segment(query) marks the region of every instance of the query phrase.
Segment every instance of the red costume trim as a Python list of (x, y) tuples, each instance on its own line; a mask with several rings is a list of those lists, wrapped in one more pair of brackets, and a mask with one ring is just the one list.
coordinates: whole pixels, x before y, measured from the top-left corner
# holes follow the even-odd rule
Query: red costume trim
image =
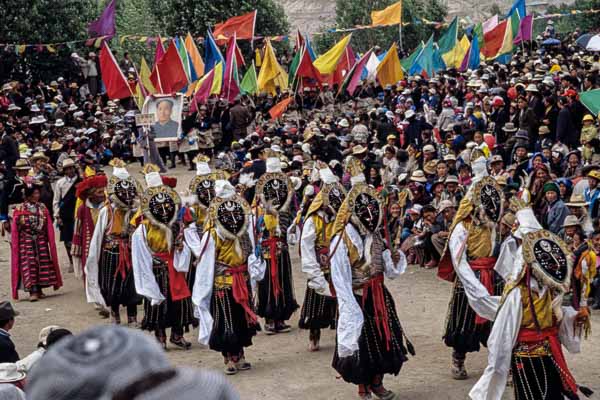
[(279, 282), (278, 270), (277, 251), (277, 245), (279, 242), (283, 242), (283, 240), (277, 237), (270, 237), (270, 238), (263, 240), (262, 244), (268, 247), (271, 261), (270, 268), (270, 272), (273, 292), (276, 302), (277, 302), (279, 295), (282, 291), (281, 286)]
[(154, 257), (155, 256), (160, 259), (167, 264), (168, 268), (169, 280), (169, 287), (171, 295), (172, 300), (175, 301), (182, 300), (192, 296), (186, 281), (185, 274), (181, 272), (175, 270), (173, 263), (173, 259), (174, 257), (172, 252), (164, 252), (162, 253), (154, 253)]
[[(489, 294), (493, 295), (493, 285), (494, 267), (496, 262), (496, 258), (490, 257), (483, 257), (481, 258), (475, 259), (469, 263), (470, 266), (473, 271), (480, 271), (479, 281), (485, 286)], [(478, 325), (484, 324), (488, 320), (476, 314), (475, 324)]]
[(251, 308), (249, 302), (250, 297), (249, 294), (246, 279), (244, 275), (248, 271), (247, 264), (243, 264), (235, 267), (231, 266), (227, 268), (227, 272), (230, 273), (233, 278), (232, 289), (234, 300), (245, 309), (247, 323), (248, 322), (253, 324), (257, 322), (257, 316)]

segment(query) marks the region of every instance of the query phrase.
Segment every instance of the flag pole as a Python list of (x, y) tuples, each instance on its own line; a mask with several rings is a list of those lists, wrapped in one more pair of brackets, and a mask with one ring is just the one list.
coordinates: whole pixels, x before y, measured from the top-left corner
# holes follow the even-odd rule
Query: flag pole
[(399, 25), (399, 42), (400, 50), (403, 54), (403, 49), (402, 32), (402, 22), (400, 22)]

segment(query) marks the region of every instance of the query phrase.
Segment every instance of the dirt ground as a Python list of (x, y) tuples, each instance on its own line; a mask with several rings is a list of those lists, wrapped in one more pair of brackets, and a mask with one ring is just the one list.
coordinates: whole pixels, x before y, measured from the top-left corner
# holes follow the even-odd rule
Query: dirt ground
[[(469, 379), (465, 381), (453, 381), (449, 373), (451, 350), (445, 347), (441, 339), (444, 326), (451, 285), (436, 278), (434, 272), (411, 266), (406, 273), (395, 280), (386, 283), (395, 300), (401, 322), (416, 349), (417, 355), (409, 359), (398, 376), (386, 376), (385, 383), (387, 388), (397, 393), (398, 399), (417, 400), (442, 399), (465, 399), (470, 389), (484, 370), (487, 358), (487, 351), (469, 355), (467, 361)], [(270, 336), (260, 332), (245, 354), (253, 366), (252, 370), (231, 377), (231, 381), (245, 400), (267, 399), (275, 400), (292, 399), (356, 399), (356, 388), (338, 378), (331, 366), (335, 331), (325, 331), (322, 336), (320, 352), (308, 353), (308, 332), (297, 329), (298, 310), (291, 321), (294, 328), (290, 333)], [(16, 309), (21, 313), (11, 334), (22, 357), (35, 349), (39, 330), (48, 325), (57, 324), (78, 333), (94, 325), (110, 323), (99, 317), (91, 305), (86, 304), (83, 284), (66, 271), (68, 262), (63, 246), (59, 243), (58, 248), (65, 286), (58, 291), (47, 291), (48, 298), (36, 303), (28, 303), (26, 294), (21, 293), (22, 299), (14, 303)], [(592, 315), (594, 334), (583, 345), (581, 354), (573, 356), (567, 354), (567, 360), (577, 381), (600, 393), (600, 312), (596, 311)], [(197, 330), (185, 335), (193, 344), (191, 350), (168, 349), (168, 357), (177, 365), (221, 370), (223, 366), (221, 355), (197, 344)], [(10, 299), (9, 243), (5, 237), (0, 242), (0, 273), (5, 277), (0, 283), (0, 299)], [(293, 259), (297, 303), (302, 304), (306, 282), (300, 268), (299, 260), (296, 255)], [(172, 174), (179, 178), (178, 190), (183, 191), (194, 173), (179, 168)], [(506, 399), (513, 399), (512, 394), (507, 392)], [(596, 393), (592, 398), (600, 399)], [(140, 320), (143, 311), (140, 306)]]

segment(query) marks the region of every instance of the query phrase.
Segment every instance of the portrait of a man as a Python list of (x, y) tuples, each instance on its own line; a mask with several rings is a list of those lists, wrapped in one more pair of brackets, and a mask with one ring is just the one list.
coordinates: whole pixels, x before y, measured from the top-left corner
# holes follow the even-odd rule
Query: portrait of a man
[(144, 107), (146, 112), (155, 116), (155, 121), (151, 128), (156, 141), (176, 141), (180, 131), (180, 127), (182, 104), (182, 96), (156, 97), (148, 97), (146, 100)]

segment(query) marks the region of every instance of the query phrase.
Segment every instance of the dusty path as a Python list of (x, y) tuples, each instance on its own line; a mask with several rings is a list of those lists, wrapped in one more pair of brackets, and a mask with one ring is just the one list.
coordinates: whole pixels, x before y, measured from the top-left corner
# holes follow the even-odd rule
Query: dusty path
[[(471, 378), (462, 382), (451, 380), (449, 372), (451, 350), (443, 345), (441, 340), (451, 285), (436, 278), (434, 272), (412, 267), (396, 281), (387, 281), (387, 285), (394, 297), (403, 326), (416, 347), (417, 355), (406, 363), (398, 377), (386, 377), (386, 386), (400, 395), (399, 399), (416, 400), (445, 399), (466, 399), (468, 392), (485, 367), (487, 354), (485, 350), (468, 358), (466, 363)], [(255, 338), (253, 346), (247, 350), (247, 359), (253, 363), (253, 370), (235, 375), (231, 380), (244, 399), (252, 400), (315, 399), (355, 399), (355, 388), (339, 379), (331, 366), (334, 338), (334, 331), (324, 331), (321, 352), (313, 353), (307, 352), (308, 332), (296, 329), (298, 312), (291, 322), (294, 327), (291, 333), (269, 336), (261, 333)], [(48, 298), (35, 304), (22, 299), (14, 304), (21, 313), (12, 334), (20, 355), (24, 356), (35, 348), (39, 330), (47, 325), (56, 324), (78, 332), (92, 326), (109, 322), (99, 318), (93, 307), (85, 303), (82, 283), (69, 274), (64, 273), (65, 286), (57, 292), (48, 291)], [(594, 333), (591, 339), (584, 343), (582, 353), (574, 357), (566, 355), (577, 381), (600, 392), (600, 313), (595, 311), (592, 316)], [(200, 346), (197, 342), (197, 330), (186, 335), (194, 344), (190, 351), (168, 350), (168, 357), (177, 365), (221, 369), (223, 365), (220, 354)], [(0, 272), (4, 278), (0, 283), (0, 299), (10, 299), (9, 245), (3, 237), (0, 241)], [(301, 303), (304, 295), (305, 281), (296, 255), (294, 261), (294, 276), (297, 300)], [(192, 175), (179, 167), (175, 174), (180, 180), (178, 189), (183, 190)], [(64, 272), (68, 263), (63, 246), (58, 244), (59, 254)], [(600, 399), (598, 393), (591, 398)], [(505, 399), (512, 399), (512, 395), (506, 395)]]

